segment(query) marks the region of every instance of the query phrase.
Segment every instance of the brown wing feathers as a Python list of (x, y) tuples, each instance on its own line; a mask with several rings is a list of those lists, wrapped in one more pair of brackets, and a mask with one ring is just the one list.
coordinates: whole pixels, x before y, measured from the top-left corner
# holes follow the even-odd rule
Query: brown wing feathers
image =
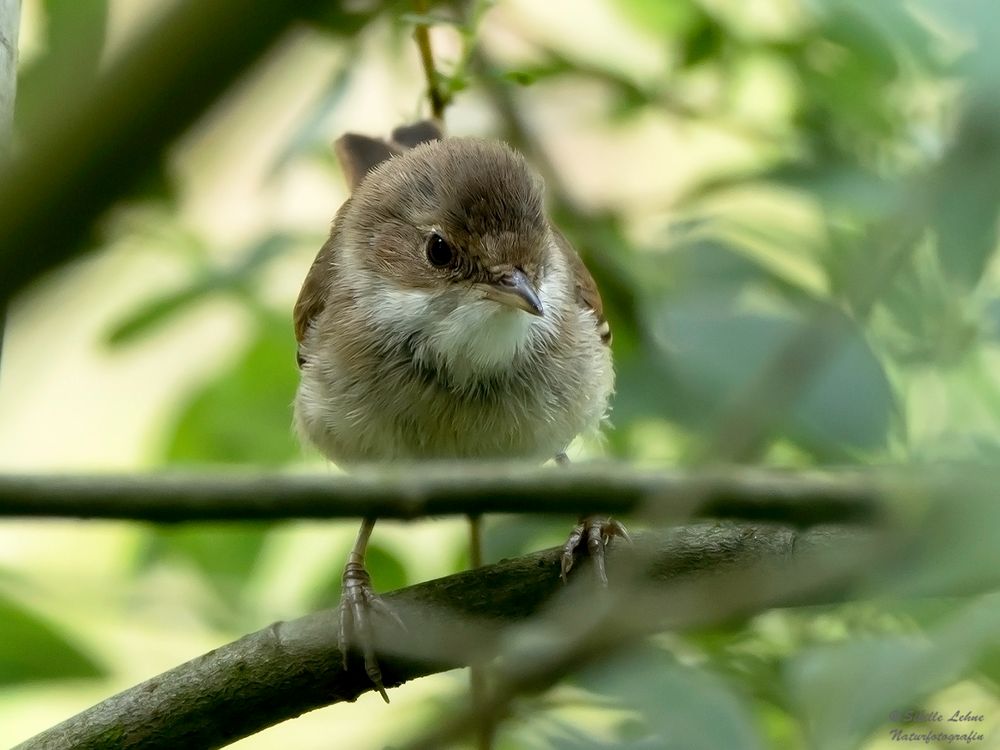
[(606, 345), (611, 345), (612, 335), (610, 325), (604, 314), (603, 303), (596, 283), (577, 252), (561, 232), (553, 227), (553, 232), (559, 247), (568, 261), (574, 276), (576, 287), (577, 299), (580, 305), (594, 313), (597, 323), (597, 329), (602, 342)]
[[(441, 127), (436, 121), (428, 120), (395, 128), (389, 141), (352, 133), (343, 134), (334, 144), (334, 150), (342, 167), (349, 189), (353, 192), (370, 170), (391, 157), (425, 142), (442, 138), (444, 134)], [(300, 368), (304, 362), (301, 346), (304, 337), (312, 321), (320, 314), (326, 303), (330, 261), (335, 250), (331, 237), (324, 244), (309, 270), (294, 308), (294, 328), (298, 344), (297, 361)]]

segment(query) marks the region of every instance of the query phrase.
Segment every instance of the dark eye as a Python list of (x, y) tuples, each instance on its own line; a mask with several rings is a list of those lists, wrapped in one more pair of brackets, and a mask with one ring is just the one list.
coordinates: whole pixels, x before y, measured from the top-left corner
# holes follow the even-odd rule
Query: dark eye
[(436, 267), (444, 267), (450, 264), (454, 258), (454, 250), (443, 237), (435, 233), (430, 236), (428, 240), (426, 252), (429, 262)]

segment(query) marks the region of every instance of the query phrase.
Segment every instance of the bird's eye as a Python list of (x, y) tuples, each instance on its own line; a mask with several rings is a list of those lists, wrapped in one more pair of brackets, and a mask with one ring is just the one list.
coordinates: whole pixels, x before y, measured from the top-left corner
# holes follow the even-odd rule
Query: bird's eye
[(426, 252), (429, 262), (436, 267), (444, 267), (449, 265), (454, 259), (454, 250), (445, 239), (438, 234), (434, 233), (429, 237)]

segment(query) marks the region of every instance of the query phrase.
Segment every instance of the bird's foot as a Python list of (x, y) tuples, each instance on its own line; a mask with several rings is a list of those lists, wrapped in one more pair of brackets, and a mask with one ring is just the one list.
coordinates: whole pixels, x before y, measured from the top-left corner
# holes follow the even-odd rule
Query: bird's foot
[(602, 586), (607, 586), (608, 582), (605, 563), (605, 551), (612, 538), (618, 536), (631, 544), (632, 540), (625, 527), (619, 522), (608, 517), (596, 516), (589, 516), (581, 519), (572, 531), (563, 547), (561, 562), (561, 577), (566, 583), (568, 574), (575, 562), (576, 551), (585, 542), (587, 551), (593, 560), (597, 577)]
[(362, 561), (351, 559), (345, 567), (342, 579), (342, 589), (339, 607), (339, 624), (338, 645), (342, 655), (344, 669), (348, 669), (348, 652), (353, 648), (359, 650), (363, 656), (366, 673), (386, 703), (390, 703), (382, 681), (382, 674), (374, 652), (374, 634), (372, 620), (373, 612), (389, 617), (402, 629), (406, 629), (404, 624), (395, 612), (377, 595), (372, 586), (370, 576)]

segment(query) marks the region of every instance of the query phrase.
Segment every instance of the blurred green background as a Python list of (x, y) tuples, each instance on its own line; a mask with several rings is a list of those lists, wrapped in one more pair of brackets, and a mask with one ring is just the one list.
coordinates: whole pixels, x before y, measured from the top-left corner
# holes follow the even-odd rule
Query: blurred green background
[[(893, 0), (502, 0), (434, 5), (428, 19), (407, 2), (365, 4), (347, 27), (336, 14), (299, 25), (164, 154), (149, 154), (157, 173), (103, 219), (93, 253), (41, 279), (9, 309), (0, 377), (0, 469), (11, 472), (136, 471), (183, 467), (336, 472), (296, 444), (289, 425), (296, 375), (290, 307), (346, 189), (329, 145), (344, 130), (378, 135), (428, 114), (412, 24), (429, 19), (444, 88), (454, 96), (446, 115), (450, 134), (510, 138), (545, 173), (553, 216), (585, 257), (604, 293), (614, 333), (618, 389), (607, 444), (573, 446), (578, 460), (603, 454), (649, 466), (694, 466), (717, 459), (799, 468), (831, 464), (988, 462), (1000, 457), (1000, 271), (995, 256), (1000, 198), (1000, 6), (991, 0), (900, 2)], [(1000, 732), (1000, 612), (994, 599), (887, 601), (765, 614), (730, 630), (656, 639), (644, 650), (587, 672), (530, 704), (500, 734), (500, 748), (665, 747), (662, 731), (680, 748), (891, 748), (889, 708), (908, 705), (984, 714), (981, 733)], [(357, 524), (195, 525), (163, 530), (144, 525), (47, 521), (0, 524), (0, 745), (15, 743), (123, 688), (254, 629), (337, 602), (341, 567)], [(22, 130), (63, 95), (100, 75), (171, 3), (166, 0), (23, 0), (16, 119)], [(380, 747), (412, 735), (448, 711), (466, 676), (456, 671), (394, 690), (391, 709), (371, 694), (268, 730), (235, 747), (272, 748)], [(387, 590), (458, 570), (467, 560), (463, 522), (439, 520), (409, 525), (380, 523), (368, 559), (377, 588)], [(491, 560), (562, 542), (570, 520), (488, 518), (486, 556)], [(953, 551), (993, 562), (1000, 529), (986, 521), (978, 539)]]

